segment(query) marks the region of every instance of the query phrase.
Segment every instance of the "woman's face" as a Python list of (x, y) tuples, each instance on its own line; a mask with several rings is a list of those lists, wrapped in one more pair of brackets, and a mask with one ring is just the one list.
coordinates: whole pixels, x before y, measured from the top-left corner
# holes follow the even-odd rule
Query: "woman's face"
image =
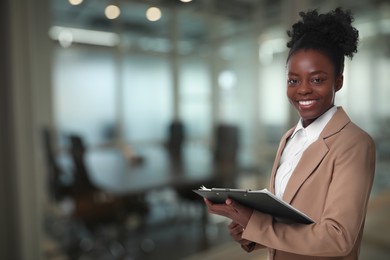
[(334, 103), (335, 92), (341, 89), (343, 82), (343, 76), (338, 76), (336, 79), (334, 66), (330, 59), (320, 52), (313, 50), (299, 50), (291, 56), (287, 63), (287, 95), (290, 102), (296, 109), (302, 118), (304, 127), (306, 127), (330, 108)]

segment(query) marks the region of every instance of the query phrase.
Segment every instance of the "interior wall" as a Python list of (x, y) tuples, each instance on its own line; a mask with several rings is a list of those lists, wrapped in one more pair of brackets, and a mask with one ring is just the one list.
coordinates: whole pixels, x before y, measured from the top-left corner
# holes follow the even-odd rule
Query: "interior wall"
[(0, 131), (0, 212), (1, 210), (0, 219), (0, 257), (6, 259), (12, 259), (13, 257), (12, 251), (17, 251), (11, 246), (15, 246), (16, 237), (14, 232), (11, 232), (16, 229), (16, 222), (14, 221), (16, 213), (15, 206), (10, 198), (14, 198), (16, 195), (12, 188), (14, 185), (14, 167), (12, 153), (9, 149), (12, 149), (12, 131), (10, 114), (11, 114), (10, 108), (11, 106), (9, 95), (11, 80), (9, 66), (10, 68), (9, 43), (9, 34), (10, 34), (8, 25), (9, 19), (9, 1), (0, 1), (0, 38), (5, 39), (0, 41), (0, 77), (2, 80), (2, 84), (0, 84), (0, 120), (1, 124)]
[(50, 45), (47, 35), (48, 23), (48, 1), (18, 0), (2, 0), (0, 4), (0, 77), (3, 81), (0, 85), (0, 213), (0, 259), (42, 259), (41, 253), (43, 204), (44, 184), (44, 173), (41, 152), (39, 131), (42, 126), (51, 123), (51, 114), (50, 59), (48, 49)]

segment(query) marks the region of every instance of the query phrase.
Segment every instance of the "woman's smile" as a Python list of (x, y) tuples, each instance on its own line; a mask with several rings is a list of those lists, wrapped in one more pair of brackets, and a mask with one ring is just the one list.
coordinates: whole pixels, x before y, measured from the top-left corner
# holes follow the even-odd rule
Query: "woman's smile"
[(315, 106), (316, 100), (301, 100), (299, 101), (298, 102), (301, 108), (307, 108), (305, 109), (312, 107), (314, 104)]

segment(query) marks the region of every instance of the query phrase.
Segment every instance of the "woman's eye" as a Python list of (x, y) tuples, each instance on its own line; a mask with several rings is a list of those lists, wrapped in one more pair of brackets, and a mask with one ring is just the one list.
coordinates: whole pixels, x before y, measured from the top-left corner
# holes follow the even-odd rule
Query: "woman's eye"
[(295, 84), (299, 81), (295, 79), (289, 79), (288, 78), (287, 83), (291, 85), (291, 84)]
[(324, 80), (320, 78), (316, 78), (312, 79), (312, 83), (313, 82), (317, 84), (322, 83)]

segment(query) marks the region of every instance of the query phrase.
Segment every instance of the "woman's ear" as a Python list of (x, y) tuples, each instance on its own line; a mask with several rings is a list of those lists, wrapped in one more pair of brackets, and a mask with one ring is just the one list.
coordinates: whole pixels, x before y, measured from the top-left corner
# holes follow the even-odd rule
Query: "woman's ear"
[(335, 90), (336, 92), (340, 90), (342, 88), (343, 84), (343, 74), (341, 75), (336, 79), (335, 86)]

